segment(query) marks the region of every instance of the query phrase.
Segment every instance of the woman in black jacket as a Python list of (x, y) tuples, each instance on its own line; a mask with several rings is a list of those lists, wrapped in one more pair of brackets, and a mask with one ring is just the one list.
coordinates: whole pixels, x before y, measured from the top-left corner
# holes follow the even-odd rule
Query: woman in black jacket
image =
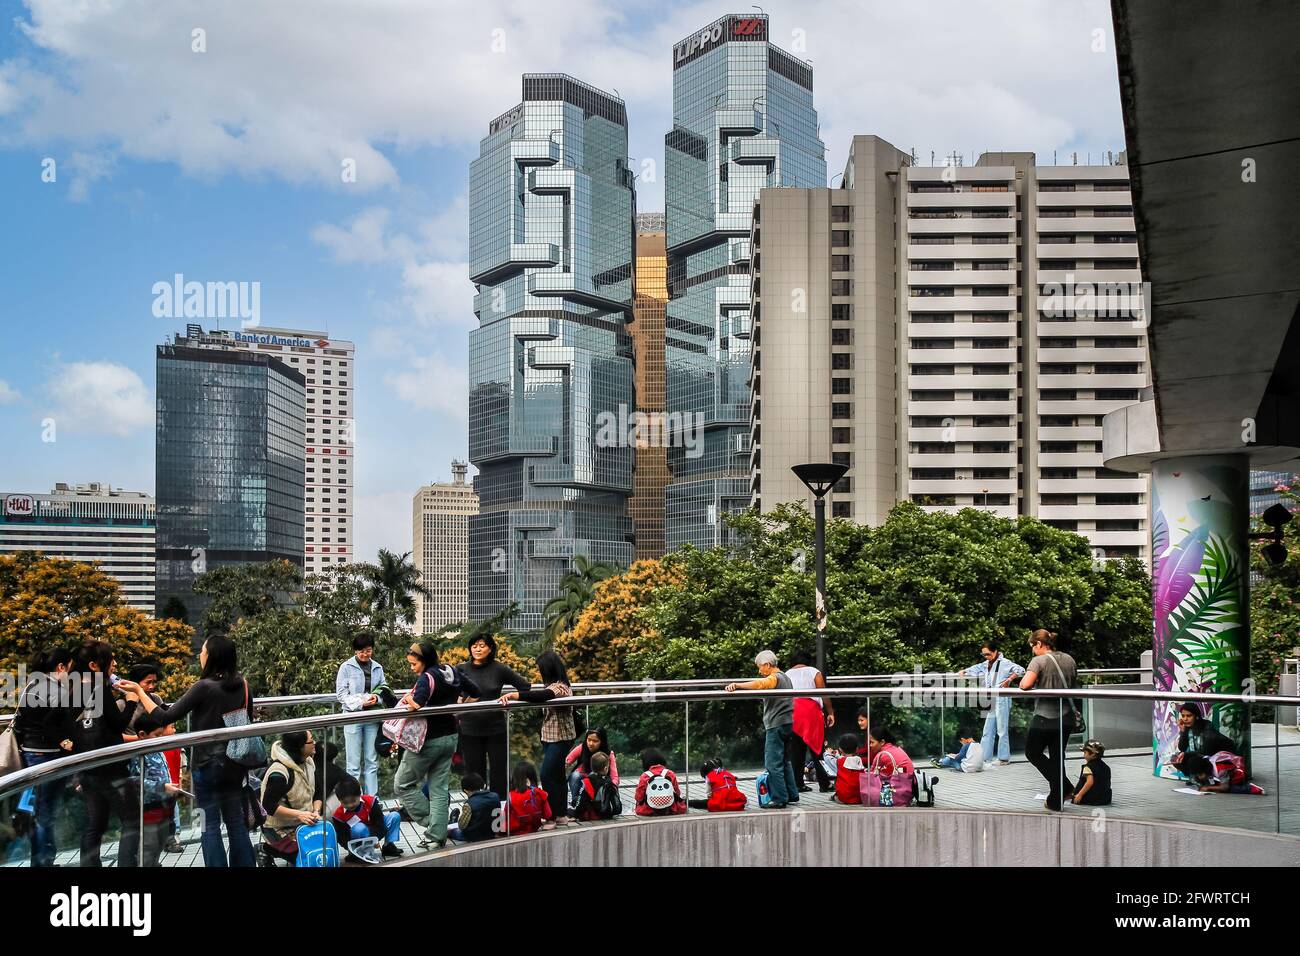
[[(477, 773), (489, 781), (490, 790), (505, 795), (509, 792), (507, 772), (507, 747), (505, 717), (502, 711), (485, 711), (479, 713), (465, 714), (460, 717), (459, 749), (463, 757), (465, 773)], [(478, 700), (496, 700), (501, 696), (503, 687), (510, 686), (521, 692), (529, 690), (530, 682), (496, 659), (497, 645), (492, 635), (480, 635), (472, 638), (468, 648), (471, 660), (457, 666), (457, 670), (479, 690)]]
[[(255, 867), (256, 857), (244, 820), (243, 795), (247, 774), (245, 769), (227, 759), (225, 742), (194, 747), (192, 762), (196, 802), (201, 813), (204, 827), (201, 842), (205, 867)], [(254, 702), (246, 680), (238, 670), (235, 644), (223, 634), (210, 632), (200, 651), (201, 677), (172, 705), (159, 704), (133, 684), (132, 697), (146, 712), (157, 715), (166, 723), (176, 723), (185, 716), (191, 716), (191, 731), (219, 729), (226, 726), (225, 715), (245, 711), (249, 722), (253, 722)], [(221, 835), (221, 824), (224, 819), (230, 845), (229, 864)]]
[(1178, 751), (1182, 753), (1196, 753), (1209, 757), (1221, 751), (1237, 753), (1237, 746), (1232, 740), (1215, 729), (1210, 722), (1203, 716), (1199, 704), (1188, 702), (1180, 705), (1178, 713), (1178, 724), (1179, 730)]
[[(86, 808), (80, 847), (80, 867), (101, 868), (101, 845), (112, 815), (116, 815), (122, 824), (117, 859), (118, 868), (138, 866), (140, 815), (138, 785), (133, 785), (126, 760), (80, 771), (79, 785)], [(81, 709), (74, 728), (74, 752), (79, 754), (122, 744), (129, 717), (119, 705), (112, 688), (115, 684), (124, 692), (136, 689), (136, 685), (114, 678), (116, 662), (111, 645), (102, 641), (85, 641), (78, 650), (73, 666), (74, 679), (80, 681)]]
[[(69, 675), (74, 655), (62, 648), (50, 648), (35, 656), (30, 665), (31, 679), (21, 693), (14, 721), (14, 730), (24, 767), (35, 766), (71, 753), (74, 745), (74, 727), (81, 708), (72, 706)], [(31, 861), (32, 867), (53, 866), (57, 851), (55, 844), (55, 825), (66, 788), (66, 779), (36, 786)]]

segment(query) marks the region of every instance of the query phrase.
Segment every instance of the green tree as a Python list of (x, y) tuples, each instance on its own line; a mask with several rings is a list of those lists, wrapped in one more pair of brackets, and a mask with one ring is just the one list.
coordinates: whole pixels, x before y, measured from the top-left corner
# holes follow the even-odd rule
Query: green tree
[(357, 566), (359, 576), (369, 587), (368, 595), (375, 623), (391, 636), (396, 634), (399, 621), (411, 626), (415, 621), (417, 596), (429, 598), (432, 594), (420, 581), (420, 574), (411, 560), (411, 551), (399, 556), (385, 549), (380, 549), (377, 564), (362, 564)]
[[(977, 509), (930, 513), (911, 503), (901, 503), (877, 529), (833, 519), (827, 529), (827, 663), (830, 673), (890, 673), (913, 670), (948, 671), (975, 660), (980, 642), (991, 637), (1005, 641), (1013, 657), (1030, 630), (1042, 626), (1058, 632), (1081, 666), (1132, 666), (1150, 641), (1150, 579), (1136, 560), (1096, 564), (1085, 538), (1029, 518), (1005, 519)], [(654, 646), (629, 655), (628, 668), (637, 679), (749, 674), (754, 653), (768, 646), (784, 657), (814, 648), (813, 520), (801, 506), (783, 505), (770, 514), (747, 513), (729, 518), (742, 545), (737, 553), (687, 548), (675, 556), (686, 576), (683, 586), (654, 592), (649, 615), (660, 637)]]
[[(1277, 693), (1283, 660), (1293, 654), (1295, 648), (1300, 645), (1300, 519), (1294, 518), (1283, 529), (1283, 543), (1289, 553), (1286, 562), (1277, 568), (1264, 562), (1260, 546), (1252, 546), (1251, 564), (1252, 578), (1250, 595), (1251, 647), (1251, 676), (1259, 693)], [(1300, 496), (1284, 485), (1281, 491), (1287, 505), (1294, 512)], [(1272, 531), (1257, 520), (1254, 531)]]
[(574, 556), (574, 568), (561, 579), (559, 587), (560, 593), (545, 606), (542, 644), (547, 647), (552, 646), (558, 636), (568, 631), (576, 624), (584, 609), (592, 600), (596, 584), (618, 573), (620, 569), (614, 565), (604, 562), (593, 562), (583, 556)]
[(243, 618), (255, 616), (276, 608), (290, 608), (298, 604), (303, 584), (302, 570), (288, 560), (280, 559), (271, 561), (216, 568), (198, 576), (193, 586), (193, 591), (210, 599), (203, 615), (203, 630), (206, 634), (210, 629), (229, 631)]

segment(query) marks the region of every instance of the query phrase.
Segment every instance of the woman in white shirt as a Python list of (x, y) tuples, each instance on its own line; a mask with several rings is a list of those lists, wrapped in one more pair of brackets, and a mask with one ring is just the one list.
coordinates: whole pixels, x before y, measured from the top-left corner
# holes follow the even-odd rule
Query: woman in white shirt
[[(788, 746), (788, 757), (795, 770), (800, 792), (807, 792), (812, 789), (804, 782), (808, 753), (815, 755), (813, 765), (820, 792), (827, 792), (833, 789), (833, 784), (820, 757), (824, 749), (826, 728), (834, 726), (834, 716), (830, 698), (800, 697), (795, 699), (793, 730)], [(791, 656), (792, 663), (785, 673), (795, 689), (806, 690), (827, 687), (822, 673), (810, 664), (809, 655), (801, 652)]]

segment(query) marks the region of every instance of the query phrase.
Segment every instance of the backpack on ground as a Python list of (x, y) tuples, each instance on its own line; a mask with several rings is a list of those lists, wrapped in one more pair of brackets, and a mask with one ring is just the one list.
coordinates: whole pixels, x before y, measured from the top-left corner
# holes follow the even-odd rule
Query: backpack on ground
[(770, 790), (769, 783), (769, 774), (767, 770), (763, 770), (756, 776), (755, 783), (758, 799), (759, 808), (765, 808), (771, 805), (773, 801)]
[(592, 796), (592, 804), (597, 814), (598, 818), (604, 820), (611, 819), (622, 814), (623, 808), (618, 788), (609, 777), (604, 777), (601, 783), (595, 787)]
[(938, 780), (937, 776), (929, 774), (922, 770), (916, 770), (913, 803), (916, 807), (935, 807), (935, 794), (934, 787)]
[(331, 868), (340, 866), (339, 846), (335, 829), (330, 821), (324, 820), (316, 824), (299, 826), (295, 832), (297, 848), (296, 866), (302, 868)]

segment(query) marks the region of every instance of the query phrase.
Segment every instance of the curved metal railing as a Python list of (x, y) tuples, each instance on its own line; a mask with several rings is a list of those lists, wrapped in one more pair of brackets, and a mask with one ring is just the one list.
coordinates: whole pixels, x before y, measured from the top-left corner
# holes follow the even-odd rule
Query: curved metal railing
[[(598, 692), (643, 690), (650, 687), (661, 689), (694, 689), (720, 687), (734, 681), (745, 681), (747, 677), (729, 678), (705, 678), (658, 680), (653, 679), (617, 681), (579, 681), (572, 684), (573, 695), (586, 697)], [(297, 706), (335, 706), (338, 698), (332, 693), (269, 696), (255, 698), (255, 707), (265, 711)], [(914, 677), (913, 673), (900, 672), (891, 674), (853, 675), (826, 677), (826, 683), (832, 687), (894, 682)], [(1134, 668), (1094, 668), (1077, 670), (1080, 678), (1114, 676), (1150, 675), (1150, 669)], [(921, 674), (923, 678), (945, 677), (954, 681), (977, 681), (979, 678), (967, 678), (959, 672)], [(14, 718), (12, 714), (0, 715), (0, 730)], [(395, 694), (400, 697), (407, 689), (395, 689)], [(532, 684), (533, 689), (542, 689), (542, 684)]]
[[(245, 737), (268, 737), (292, 731), (326, 731), (355, 725), (377, 723), (389, 718), (505, 712), (508, 738), (512, 715), (551, 708), (681, 705), (685, 721), (686, 792), (690, 796), (691, 704), (756, 703), (771, 699), (811, 697), (866, 700), (869, 730), (872, 701), (886, 701), (893, 706), (923, 710), (937, 709), (936, 695), (950, 707), (975, 708), (967, 699), (977, 694), (980, 706), (987, 707), (989, 701), (1004, 698), (1023, 702), (1068, 699), (1102, 702), (1129, 701), (1258, 705), (1273, 709), (1274, 737), (1272, 745), (1255, 743), (1255, 750), (1273, 748), (1272, 802), (1256, 805), (1262, 814), (1272, 809), (1272, 826), (1262, 828), (1283, 834), (1281, 786), (1283, 782), (1282, 751), (1288, 749), (1287, 781), (1295, 779), (1300, 768), (1300, 758), (1291, 759), (1290, 752), (1300, 750), (1300, 741), (1281, 743), (1277, 708), (1300, 706), (1300, 696), (1258, 696), (1247, 694), (1178, 693), (1128, 688), (1083, 687), (1060, 690), (897, 685), (889, 687), (867, 684), (843, 686), (837, 681), (825, 688), (778, 690), (740, 690), (730, 693), (711, 687), (685, 686), (720, 682), (711, 680), (635, 683), (632, 690), (558, 699), (543, 703), (486, 701), (425, 708), (333, 713), (257, 722), (247, 726), (188, 732), (160, 738), (147, 739), (54, 759), (0, 778), (0, 800), (13, 799), (27, 789), (55, 783), (80, 773), (153, 753), (222, 743)], [(759, 726), (756, 713), (753, 724), (737, 726), (736, 737), (752, 736)], [(326, 760), (344, 748), (330, 745), (326, 735)], [(1294, 800), (1300, 804), (1300, 791), (1294, 791)], [(1062, 760), (1061, 777), (1064, 784), (1065, 770)]]

